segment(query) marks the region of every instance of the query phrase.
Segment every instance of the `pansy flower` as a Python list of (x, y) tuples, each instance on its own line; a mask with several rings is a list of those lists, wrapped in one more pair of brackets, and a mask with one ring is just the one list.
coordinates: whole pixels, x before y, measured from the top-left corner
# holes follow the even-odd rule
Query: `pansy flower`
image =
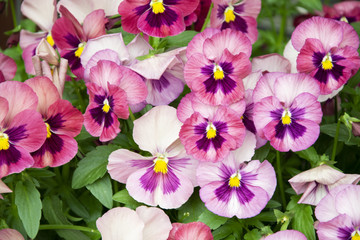
[(14, 229), (6, 228), (5, 229), (1, 229), (0, 232), (1, 240), (24, 240), (24, 238), (21, 233)]
[(187, 51), (187, 56), (188, 60), (184, 69), (184, 77), (187, 84), (200, 100), (207, 104), (217, 105), (221, 104), (226, 105), (239, 101), (244, 97), (244, 88), (242, 80), (245, 77), (251, 72), (251, 65), (249, 58), (251, 51), (251, 44), (247, 37), (240, 32), (230, 29), (220, 31), (209, 29), (197, 35), (189, 44)]
[(90, 82), (86, 84), (89, 93), (90, 101), (84, 116), (84, 126), (89, 133), (94, 136), (100, 137), (100, 141), (108, 141), (114, 139), (120, 131), (118, 118), (127, 119), (129, 116), (129, 108), (128, 104), (136, 104), (142, 102), (147, 97), (147, 90), (145, 85), (140, 76), (131, 70), (125, 67), (117, 65), (116, 63), (106, 60), (100, 60), (95, 67), (90, 68)]
[(120, 3), (118, 10), (122, 18), (122, 25), (125, 31), (135, 34), (141, 32), (154, 37), (163, 37), (176, 35), (184, 31), (185, 29), (184, 17), (190, 14), (195, 10), (199, 3), (199, 0), (142, 0), (139, 1), (125, 0)]
[(255, 88), (253, 94), (253, 99), (255, 104), (254, 109), (254, 124), (261, 137), (269, 140), (271, 145), (277, 150), (286, 152), (290, 150), (295, 151), (304, 150), (313, 144), (319, 136), (320, 130), (319, 124), (322, 119), (322, 113), (320, 104), (317, 100), (320, 92), (319, 87), (312, 77), (304, 74), (267, 73), (260, 79)]
[(261, 0), (246, 0), (242, 1), (236, 0), (214, 0), (214, 7), (211, 13), (211, 27), (216, 28), (223, 29), (230, 28), (244, 33), (250, 40), (253, 44), (257, 39), (258, 33), (257, 28), (257, 24), (256, 19), (260, 11), (261, 5)]
[(3, 199), (3, 196), (1, 194), (4, 193), (10, 193), (13, 191), (1, 180), (0, 179), (0, 199)]
[(17, 66), (14, 60), (11, 58), (2, 53), (0, 53), (0, 83), (8, 80), (12, 80), (16, 74)]
[(48, 77), (36, 77), (26, 81), (25, 83), (32, 88), (37, 95), (39, 100), (37, 110), (42, 115), (47, 131), (46, 140), (40, 149), (32, 153), (35, 161), (34, 165), (32, 167), (40, 168), (48, 166), (55, 167), (62, 165), (68, 162), (76, 155), (78, 148), (77, 142), (75, 141), (74, 137), (80, 133), (83, 121), (83, 117), (80, 111), (73, 107), (69, 101), (61, 99), (57, 89)]
[(196, 186), (195, 171), (198, 162), (185, 153), (184, 147), (179, 140), (179, 134), (181, 123), (176, 116), (176, 109), (165, 105), (155, 107), (140, 118), (134, 121), (133, 136), (140, 149), (150, 152), (151, 157), (145, 157), (125, 149), (120, 149), (113, 152), (109, 157), (108, 171), (112, 179), (116, 180), (122, 183), (126, 183), (126, 187), (130, 195), (136, 200), (152, 206), (158, 205), (162, 208), (170, 209), (179, 207), (187, 201), (193, 192), (194, 186)]
[(70, 11), (61, 5), (59, 9), (60, 13), (62, 14), (62, 18), (57, 19), (52, 28), (51, 34), (56, 44), (60, 51), (61, 56), (69, 61), (70, 67), (74, 74), (80, 78), (83, 78), (83, 74), (84, 68), (81, 63), (80, 57), (88, 40), (94, 38), (101, 36), (106, 34), (105, 29), (106, 20), (104, 10), (100, 9), (94, 11), (87, 15), (82, 26), (79, 22)]
[(360, 185), (341, 185), (328, 192), (330, 193), (320, 201), (315, 210), (315, 215), (319, 222), (317, 226), (317, 234), (320, 240), (356, 240), (360, 239), (360, 210), (359, 206), (360, 190)]
[(285, 231), (280, 231), (270, 235), (264, 238), (264, 240), (290, 240), (294, 239), (299, 240), (307, 240), (306, 236), (302, 233), (298, 231), (294, 230), (283, 230)]
[(36, 95), (32, 89), (24, 83), (13, 81), (7, 81), (0, 84), (0, 169), (0, 178), (8, 175), (12, 173), (18, 173), (33, 165), (34, 160), (30, 153), (40, 148), (46, 139), (46, 127), (43, 122), (41, 115), (36, 110), (38, 100)]
[(101, 234), (103, 240), (167, 240), (170, 231), (172, 227), (170, 220), (163, 210), (153, 207), (140, 206), (134, 210), (124, 207), (117, 207), (109, 210), (104, 215), (97, 219), (96, 225)]
[(212, 237), (211, 229), (205, 224), (201, 222), (191, 222), (186, 224), (180, 223), (173, 223), (172, 226), (173, 227), (171, 231), (167, 240), (194, 240), (192, 239), (201, 240), (213, 240), (213, 235)]
[(329, 6), (323, 5), (323, 13), (324, 17), (329, 18), (330, 18), (342, 21), (349, 23), (360, 21), (360, 2), (356, 1), (343, 1), (345, 2), (340, 2), (335, 4), (331, 7)]
[(226, 217), (249, 218), (259, 214), (271, 198), (275, 190), (276, 184), (276, 179), (275, 172), (271, 164), (266, 160), (262, 162), (255, 160), (248, 162), (254, 153), (255, 143), (245, 141), (242, 147), (230, 153), (223, 161), (215, 163), (205, 162), (200, 162), (197, 172), (197, 178), (200, 189), (200, 199), (204, 202), (206, 207), (215, 214)]
[(301, 73), (306, 73), (313, 77), (316, 82), (320, 87), (320, 93), (325, 97), (320, 99), (322, 101), (327, 99), (326, 95), (332, 94), (331, 97), (337, 93), (343, 85), (347, 82), (350, 77), (356, 73), (360, 66), (360, 59), (357, 50), (359, 46), (359, 38), (354, 29), (349, 24), (326, 18), (318, 17), (313, 17), (300, 24), (294, 31), (291, 38), (291, 44), (289, 43), (285, 49), (284, 56), (288, 58), (292, 61), (292, 65), (296, 66), (297, 71)]

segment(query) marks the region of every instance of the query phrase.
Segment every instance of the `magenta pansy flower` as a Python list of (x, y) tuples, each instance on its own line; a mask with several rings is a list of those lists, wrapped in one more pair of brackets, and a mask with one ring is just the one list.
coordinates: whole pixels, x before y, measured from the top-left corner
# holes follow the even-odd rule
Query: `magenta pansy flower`
[(187, 56), (188, 60), (185, 66), (184, 73), (184, 77), (187, 84), (200, 100), (207, 104), (217, 105), (221, 104), (226, 105), (239, 101), (244, 97), (244, 88), (242, 80), (245, 77), (251, 72), (251, 65), (249, 58), (251, 51), (251, 44), (247, 37), (240, 32), (230, 29), (221, 31), (213, 29), (208, 29), (197, 35), (189, 44), (187, 51)]
[(178, 208), (187, 201), (193, 192), (194, 186), (196, 186), (195, 173), (197, 162), (186, 154), (185, 150), (179, 139), (179, 134), (181, 123), (176, 116), (176, 109), (168, 106), (156, 106), (140, 118), (134, 121), (133, 136), (135, 141), (141, 149), (151, 153), (152, 157), (145, 157), (125, 149), (120, 149), (113, 152), (109, 157), (108, 171), (112, 178), (122, 183), (126, 183), (126, 187), (130, 195), (136, 200), (152, 206), (158, 205), (162, 208)]
[(218, 215), (226, 217), (250, 218), (260, 213), (272, 196), (275, 190), (276, 184), (276, 179), (275, 172), (271, 164), (266, 160), (262, 162), (255, 160), (249, 161), (254, 153), (255, 142), (251, 141), (245, 141), (243, 146), (237, 150), (230, 153), (223, 161), (215, 163), (205, 162), (200, 162), (197, 172), (197, 178), (200, 189), (200, 197), (210, 211)]
[(296, 61), (291, 63), (296, 66), (298, 72), (306, 73), (313, 77), (315, 81), (320, 87), (320, 91), (321, 95), (328, 95), (334, 93), (338, 90), (348, 81), (350, 77), (356, 73), (360, 66), (360, 59), (357, 50), (359, 46), (359, 38), (354, 29), (349, 24), (326, 18), (318, 17), (313, 17), (300, 24), (294, 31), (292, 35), (291, 41), (286, 48), (283, 54)]
[(32, 89), (24, 83), (13, 81), (7, 81), (0, 84), (0, 169), (0, 178), (8, 175), (12, 173), (18, 173), (33, 165), (34, 161), (30, 153), (40, 148), (46, 139), (46, 127), (43, 122), (41, 115), (35, 111), (38, 103), (38, 98)]
[(173, 227), (167, 240), (194, 240), (192, 239), (201, 240), (213, 240), (213, 235), (212, 237), (211, 229), (205, 224), (201, 222), (192, 222), (187, 224), (179, 223), (173, 223), (172, 226)]
[(124, 207), (117, 207), (109, 210), (101, 217), (96, 220), (96, 225), (101, 234), (103, 240), (166, 240), (172, 227), (170, 220), (163, 210), (153, 207), (140, 206), (134, 210)]
[(0, 83), (8, 80), (12, 80), (16, 74), (17, 66), (14, 60), (11, 58), (2, 53), (0, 53)]
[(358, 240), (360, 237), (360, 210), (359, 206), (360, 190), (360, 185), (341, 185), (328, 192), (330, 193), (320, 201), (315, 210), (315, 214), (320, 223), (317, 226), (317, 233), (320, 240)]
[(360, 2), (356, 1), (343, 1), (345, 2), (340, 2), (335, 4), (331, 7), (324, 5), (323, 6), (323, 11), (324, 17), (329, 18), (331, 18), (349, 23), (360, 21)]
[(294, 230), (283, 230), (285, 231), (280, 231), (270, 235), (264, 238), (264, 240), (292, 240), (296, 239), (297, 240), (307, 240), (306, 236), (302, 233), (298, 231)]
[(56, 45), (59, 49), (61, 56), (69, 61), (69, 65), (74, 74), (80, 78), (83, 78), (84, 67), (81, 65), (80, 57), (88, 40), (101, 36), (106, 34), (105, 29), (106, 20), (104, 10), (100, 9), (94, 11), (87, 15), (82, 25), (79, 22), (70, 11), (61, 5), (59, 9), (62, 15), (62, 17), (56, 20), (52, 29), (51, 33)]
[(303, 194), (298, 203), (310, 204), (315, 206), (319, 203), (321, 199), (327, 195), (329, 191), (339, 185), (348, 184), (357, 184), (360, 180), (360, 174), (345, 174), (329, 166), (325, 165), (322, 165), (315, 168), (302, 172), (288, 180), (290, 184), (297, 194)]
[(267, 73), (260, 79), (255, 88), (253, 94), (253, 99), (255, 104), (254, 109), (254, 124), (260, 136), (270, 141), (270, 144), (279, 151), (298, 151), (303, 150), (311, 146), (318, 138), (320, 131), (320, 123), (322, 119), (322, 113), (320, 104), (317, 100), (320, 93), (319, 87), (312, 77), (304, 74)]
[(130, 0), (125, 0), (120, 3), (118, 10), (122, 18), (122, 25), (125, 31), (135, 34), (142, 32), (148, 35), (156, 37), (163, 37), (176, 35), (184, 31), (185, 29), (184, 17), (194, 12), (199, 3), (199, 0), (142, 0), (138, 1)]
[(78, 149), (78, 145), (74, 138), (74, 137), (80, 133), (83, 122), (83, 117), (80, 111), (73, 107), (69, 101), (61, 99), (57, 89), (50, 79), (43, 77), (36, 77), (26, 81), (25, 83), (32, 88), (37, 95), (39, 100), (37, 111), (41, 114), (47, 129), (47, 136), (45, 141), (41, 148), (31, 154), (33, 155), (35, 162), (32, 167), (40, 168), (48, 166), (55, 167), (62, 165), (70, 161), (76, 154)]
[(211, 13), (211, 27), (216, 28), (223, 29), (230, 28), (241, 32), (245, 34), (250, 40), (253, 44), (257, 39), (258, 33), (257, 28), (257, 24), (256, 19), (260, 11), (261, 7), (261, 0), (246, 0), (242, 1), (234, 0), (214, 0), (214, 7)]
[(90, 82), (86, 84), (89, 93), (90, 101), (84, 116), (84, 126), (89, 133), (94, 136), (100, 137), (100, 141), (108, 141), (114, 139), (120, 131), (118, 118), (127, 119), (129, 116), (129, 108), (128, 104), (135, 104), (144, 101), (147, 95), (147, 90), (145, 85), (140, 76), (139, 76), (131, 70), (125, 67), (117, 65), (116, 63), (106, 60), (100, 60), (95, 67), (90, 68)]

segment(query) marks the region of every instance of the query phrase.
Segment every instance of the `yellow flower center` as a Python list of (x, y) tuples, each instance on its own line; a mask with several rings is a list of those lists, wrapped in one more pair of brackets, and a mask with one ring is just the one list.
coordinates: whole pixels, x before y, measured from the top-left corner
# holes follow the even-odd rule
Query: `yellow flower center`
[(227, 7), (224, 13), (225, 19), (226, 22), (228, 23), (232, 21), (236, 21), (235, 20), (234, 8), (232, 6), (228, 6), (230, 7)]
[(282, 115), (282, 123), (283, 125), (287, 125), (291, 124), (291, 115), (290, 111), (286, 110), (285, 109)]
[(206, 136), (208, 139), (212, 139), (216, 137), (216, 127), (211, 123), (210, 122), (206, 129)]
[(162, 174), (166, 174), (168, 172), (168, 168), (167, 166), (168, 160), (165, 156), (161, 155), (157, 157), (154, 161), (155, 165), (154, 166), (154, 172), (157, 173), (161, 172)]
[(45, 123), (47, 131), (47, 138), (50, 138), (52, 134), (51, 132), (50, 125), (47, 123)]
[(343, 16), (340, 18), (341, 19), (339, 20), (344, 22), (349, 23), (348, 20), (345, 16)]
[(5, 150), (9, 149), (10, 146), (9, 139), (8, 135), (4, 133), (0, 133), (0, 152), (1, 150)]
[(75, 52), (75, 56), (80, 58), (81, 55), (83, 51), (86, 44), (87, 43), (80, 43), (78, 46), (78, 48)]
[(164, 8), (163, 1), (161, 0), (152, 0), (150, 4), (150, 5), (152, 8), (152, 10), (154, 14), (163, 13), (165, 10), (165, 6)]
[(52, 34), (48, 34), (46, 38), (46, 40), (51, 46), (55, 46), (53, 45), (55, 44), (53, 39), (51, 35)]
[(215, 64), (213, 71), (214, 75), (214, 79), (217, 80), (222, 80), (224, 78), (224, 74), (223, 70), (220, 65)]
[(103, 112), (108, 113), (110, 109), (110, 107), (108, 99), (105, 99), (103, 103), (104, 104), (102, 108)]
[(352, 236), (351, 239), (352, 240), (360, 240), (360, 234), (359, 230), (357, 230), (353, 232), (351, 236)]
[(228, 183), (230, 187), (239, 187), (240, 185), (241, 176), (240, 173), (236, 172), (238, 173), (235, 173), (230, 177), (229, 182), (230, 183)]
[(325, 70), (331, 70), (333, 67), (332, 59), (329, 53), (323, 58), (322, 63), (322, 68)]

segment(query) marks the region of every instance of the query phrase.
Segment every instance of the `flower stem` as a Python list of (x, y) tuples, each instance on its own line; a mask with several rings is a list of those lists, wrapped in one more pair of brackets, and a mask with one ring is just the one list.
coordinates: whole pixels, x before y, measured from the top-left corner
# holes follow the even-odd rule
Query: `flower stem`
[(12, 16), (14, 27), (14, 28), (17, 27), (18, 23), (17, 25), (16, 13), (13, 0), (9, 0), (11, 10)]
[(341, 121), (338, 118), (337, 122), (336, 133), (335, 132), (334, 144), (332, 154), (331, 161), (334, 162), (335, 160), (337, 147), (339, 134), (340, 126)]
[(84, 112), (85, 103), (81, 95), (80, 89), (78, 85), (78, 82), (73, 78), (72, 77), (72, 82), (75, 89), (76, 94), (79, 100), (80, 110), (82, 112)]
[(283, 212), (286, 208), (286, 201), (284, 189), (283, 182), (281, 167), (280, 151), (276, 151), (276, 171), (278, 184), (280, 192), (282, 204)]
[(215, 4), (211, 3), (207, 16), (202, 27), (200, 32), (203, 32), (207, 26), (210, 20), (211, 13), (212, 9), (214, 6), (214, 5)]
[(100, 234), (100, 232), (98, 230), (82, 226), (68, 225), (40, 225), (39, 228), (39, 230), (76, 230), (93, 233)]

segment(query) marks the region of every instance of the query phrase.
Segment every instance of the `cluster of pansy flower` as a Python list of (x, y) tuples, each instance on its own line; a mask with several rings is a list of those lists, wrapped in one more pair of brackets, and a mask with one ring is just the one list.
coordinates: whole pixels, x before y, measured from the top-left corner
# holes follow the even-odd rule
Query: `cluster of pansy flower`
[[(320, 102), (335, 96), (360, 67), (358, 35), (348, 23), (353, 17), (340, 17), (328, 8), (326, 16), (343, 21), (320, 17), (314, 17), (305, 21), (296, 28), (282, 56), (273, 54), (253, 58), (251, 62), (252, 46), (258, 35), (256, 19), (260, 11), (261, 1), (213, 0), (209, 28), (196, 35), (187, 46), (160, 53), (156, 53), (148, 41), (149, 37), (165, 37), (179, 34), (195, 21), (201, 19), (201, 5), (209, 7), (210, 1), (171, 0), (71, 1), (23, 0), (22, 13), (33, 20), (43, 32), (33, 33), (22, 30), (20, 41), (27, 73), (37, 75), (24, 83), (8, 81), (14, 77), (16, 64), (0, 52), (0, 178), (30, 168), (57, 167), (70, 161), (77, 154), (77, 143), (73, 138), (80, 133), (82, 126), (103, 144), (115, 139), (121, 131), (120, 119), (128, 119), (131, 113), (139, 112), (148, 104), (155, 106), (133, 122), (133, 139), (143, 154), (125, 149), (118, 149), (110, 154), (107, 169), (112, 179), (124, 184), (131, 197), (140, 202), (153, 207), (139, 206), (135, 211), (124, 207), (111, 209), (95, 222), (104, 240), (129, 239), (197, 239), (209, 240), (213, 238), (209, 227), (202, 223), (171, 223), (169, 217), (159, 208), (168, 209), (178, 208), (188, 201), (196, 186), (200, 186), (199, 195), (209, 211), (224, 217), (250, 218), (260, 213), (272, 197), (276, 187), (276, 178), (274, 169), (269, 161), (251, 160), (256, 149), (268, 142), (277, 150), (283, 152), (304, 150), (313, 145), (319, 136), (322, 114)], [(360, 190), (356, 185), (360, 180), (360, 175), (341, 173), (325, 164), (294, 176), (289, 182), (297, 194), (304, 193), (299, 202), (317, 206), (315, 214), (319, 222), (316, 227), (320, 239), (360, 239), (360, 210), (356, 203)], [(62, 97), (68, 64), (76, 78), (85, 80), (89, 102), (84, 115)], [(121, 14), (121, 23), (124, 30), (137, 36), (126, 45), (121, 33), (106, 34), (106, 25), (110, 20), (107, 16)], [(264, 237), (265, 240), (278, 239), (307, 239), (301, 232), (288, 230)], [(184, 96), (176, 109), (167, 105), (177, 99), (183, 91), (185, 83), (192, 91)], [(348, 13), (339, 6), (337, 10), (343, 14), (357, 15), (358, 8)], [(0, 180), (0, 193), (12, 191)], [(18, 235), (10, 230), (2, 230), (3, 234)]]

